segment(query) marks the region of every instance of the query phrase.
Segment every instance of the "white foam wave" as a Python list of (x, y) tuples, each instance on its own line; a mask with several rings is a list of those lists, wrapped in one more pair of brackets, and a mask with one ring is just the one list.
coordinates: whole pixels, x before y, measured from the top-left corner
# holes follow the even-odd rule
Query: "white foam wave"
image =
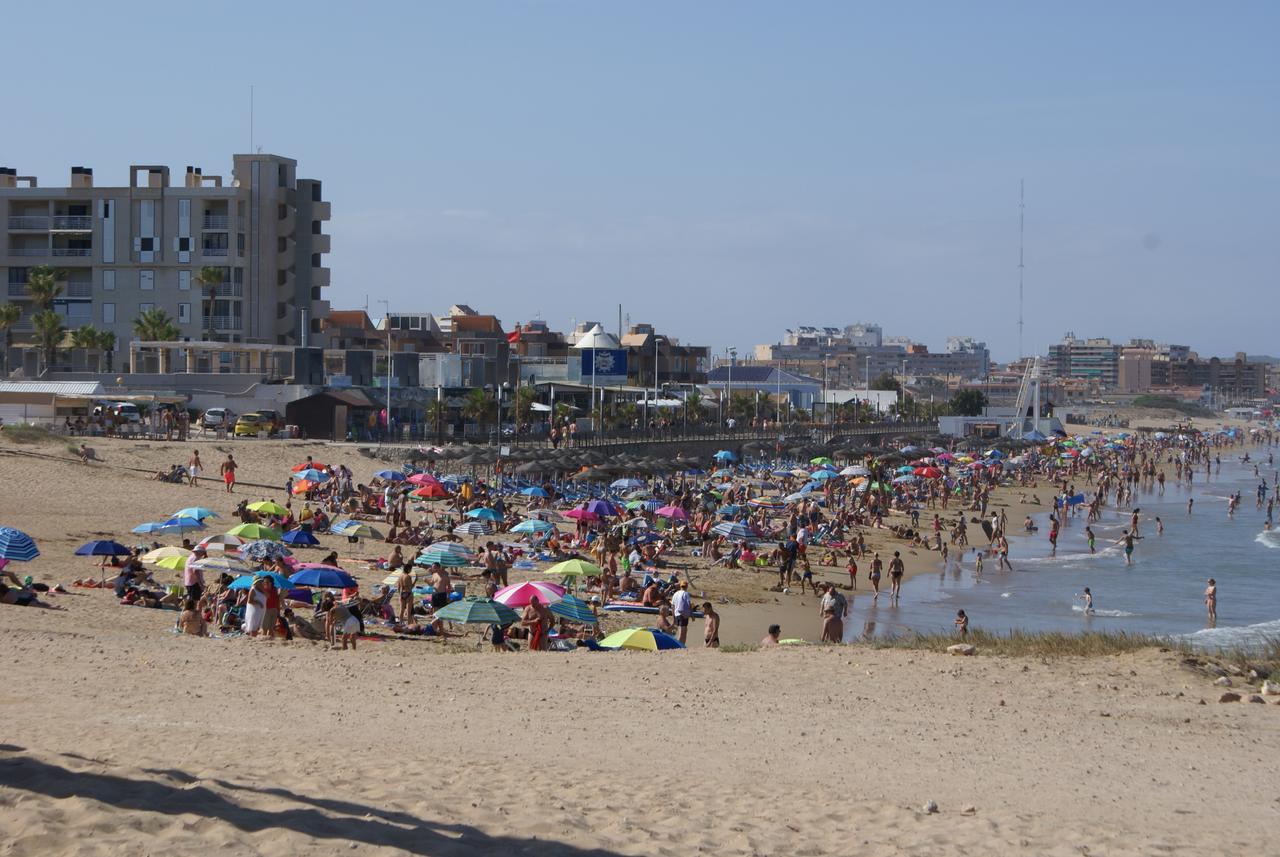
[[(1091, 615), (1102, 617), (1115, 618), (1131, 617), (1137, 615), (1131, 612), (1114, 610), (1101, 610), (1095, 609)], [(1076, 612), (1085, 612), (1083, 606), (1079, 605), (1073, 605), (1072, 610)]]
[(1260, 533), (1255, 537), (1255, 541), (1269, 548), (1280, 548), (1280, 533), (1274, 530), (1269, 531), (1264, 531)]
[(1059, 564), (1071, 562), (1084, 561), (1120, 555), (1123, 551), (1119, 545), (1112, 545), (1101, 549), (1092, 554), (1086, 552), (1076, 553), (1066, 553), (1060, 552), (1055, 556), (1021, 557), (1012, 554), (1010, 560), (1022, 564)]
[(1206, 629), (1183, 635), (1176, 635), (1172, 639), (1186, 642), (1198, 649), (1222, 649), (1237, 648), (1248, 649), (1260, 647), (1276, 639), (1280, 639), (1280, 619), (1246, 626), (1232, 626)]
[(1012, 594), (1011, 592), (1003, 592), (1005, 593), (1001, 593), (1000, 597), (1005, 598), (1009, 598), (1013, 595)]

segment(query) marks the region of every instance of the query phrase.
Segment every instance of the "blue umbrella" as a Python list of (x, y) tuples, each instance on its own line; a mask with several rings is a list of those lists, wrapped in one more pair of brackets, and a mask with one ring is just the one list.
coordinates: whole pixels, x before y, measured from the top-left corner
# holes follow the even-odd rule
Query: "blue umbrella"
[(326, 482), (330, 477), (329, 473), (312, 468), (307, 468), (293, 475), (294, 480), (306, 480), (312, 482)]
[(737, 514), (744, 508), (740, 505), (734, 504), (727, 504), (718, 508), (718, 514), (732, 516)]
[(713, 457), (718, 461), (728, 461), (732, 462), (738, 460), (732, 451), (726, 450), (722, 450), (715, 453)]
[(561, 600), (550, 606), (551, 613), (575, 623), (593, 625), (598, 623), (597, 617), (591, 610), (589, 605), (570, 593), (565, 593)]
[(473, 519), (492, 521), (501, 521), (503, 516), (493, 509), (486, 507), (481, 507), (473, 510), (466, 513), (466, 517)]
[(164, 529), (169, 531), (176, 530), (180, 532), (196, 529), (204, 529), (205, 525), (200, 519), (192, 517), (175, 516), (162, 523)]
[(285, 533), (282, 537), (282, 541), (287, 544), (296, 545), (314, 546), (319, 544), (318, 539), (308, 531), (301, 529), (296, 529)]
[(522, 489), (518, 492), (522, 495), (528, 497), (549, 498), (550, 495), (543, 489), (540, 487), (535, 486)]
[(511, 532), (516, 533), (540, 533), (549, 532), (555, 529), (553, 525), (544, 521), (532, 519), (522, 521), (511, 528)]
[(754, 538), (752, 531), (742, 524), (737, 522), (721, 522), (711, 528), (711, 532), (716, 535), (735, 540), (744, 540)]
[(289, 578), (277, 572), (258, 572), (251, 575), (245, 574), (238, 577), (229, 585), (228, 589), (249, 589), (255, 580), (264, 577), (270, 577), (277, 589), (286, 591), (292, 588), (294, 584)]
[(165, 523), (159, 522), (149, 522), (138, 525), (130, 532), (141, 534), (148, 534), (166, 532), (167, 530)]
[(345, 571), (334, 567), (315, 567), (303, 569), (291, 575), (288, 579), (293, 585), (332, 588), (353, 588), (358, 585), (355, 579)]
[(810, 475), (811, 480), (824, 481), (836, 477), (837, 474), (825, 469), (820, 469)]
[(200, 521), (211, 517), (215, 518), (220, 517), (217, 513), (210, 509), (202, 507), (189, 507), (180, 510), (174, 513), (174, 518), (193, 518)]
[(94, 540), (78, 547), (74, 553), (81, 556), (123, 556), (130, 554), (130, 549), (112, 540)]
[(373, 477), (387, 481), (399, 482), (403, 481), (407, 478), (402, 472), (393, 470), (380, 470), (375, 473)]
[(0, 558), (13, 561), (30, 561), (39, 555), (39, 551), (33, 539), (25, 533), (10, 527), (0, 527)]

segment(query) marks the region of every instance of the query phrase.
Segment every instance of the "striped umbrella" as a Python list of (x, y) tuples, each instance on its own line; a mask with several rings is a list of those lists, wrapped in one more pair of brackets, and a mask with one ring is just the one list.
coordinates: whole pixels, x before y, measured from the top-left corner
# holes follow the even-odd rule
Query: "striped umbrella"
[(758, 497), (747, 500), (747, 504), (753, 507), (774, 510), (780, 510), (785, 508), (785, 503), (775, 498)]
[(477, 537), (481, 535), (490, 535), (493, 531), (487, 522), (475, 520), (464, 523), (456, 527), (452, 531), (454, 535)]
[[(241, 574), (253, 571), (252, 567), (231, 557), (223, 556), (203, 559), (193, 563), (193, 567), (199, 568), (203, 572), (215, 574), (227, 573), (232, 574)], [(162, 560), (160, 564), (163, 564), (169, 560)]]
[(543, 533), (553, 531), (555, 528), (552, 524), (542, 521), (534, 519), (528, 519), (522, 521), (511, 528), (511, 533)]
[(754, 538), (754, 535), (749, 528), (739, 522), (722, 522), (713, 526), (711, 529), (712, 534), (734, 540), (745, 540)]
[(435, 612), (435, 617), (452, 622), (466, 624), (487, 624), (510, 625), (520, 620), (516, 611), (505, 605), (491, 599), (474, 596), (469, 596), (461, 600), (451, 603)]
[(447, 568), (456, 567), (463, 567), (470, 564), (471, 558), (462, 555), (446, 552), (435, 552), (427, 551), (419, 555), (414, 561), (414, 564), (428, 567), (437, 564)]
[(29, 561), (40, 555), (39, 551), (33, 539), (25, 533), (10, 527), (0, 527), (0, 558), (12, 561)]
[(249, 542), (243, 537), (224, 534), (216, 534), (205, 537), (197, 543), (196, 547), (204, 548), (207, 552), (228, 551), (226, 550), (236, 551)]
[(598, 623), (598, 618), (592, 611), (588, 604), (570, 593), (566, 593), (559, 602), (553, 603), (550, 607), (550, 611), (554, 614), (569, 621), (581, 624), (593, 625)]
[(564, 587), (545, 581), (529, 581), (512, 584), (497, 591), (493, 599), (510, 607), (524, 607), (529, 605), (533, 597), (537, 597), (543, 604), (552, 604), (562, 600), (565, 593)]

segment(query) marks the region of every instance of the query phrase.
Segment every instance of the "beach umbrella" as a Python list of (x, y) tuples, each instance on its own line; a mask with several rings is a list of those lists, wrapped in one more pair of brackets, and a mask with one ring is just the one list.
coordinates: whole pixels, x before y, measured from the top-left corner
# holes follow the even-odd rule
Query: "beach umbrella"
[(316, 462), (305, 462), (294, 466), (291, 470), (294, 473), (299, 473), (311, 469), (322, 471), (326, 471), (330, 469), (328, 465)]
[(162, 533), (167, 531), (166, 525), (162, 522), (147, 522), (139, 525), (132, 529), (131, 532), (141, 534), (147, 534)]
[(256, 513), (271, 516), (283, 517), (288, 514), (289, 510), (272, 501), (266, 500), (249, 504), (247, 508)]
[(430, 485), (441, 485), (440, 481), (430, 473), (423, 472), (410, 475), (406, 481), (411, 484), (424, 487)]
[(208, 518), (215, 518), (220, 517), (217, 513), (210, 509), (203, 507), (190, 507), (179, 510), (173, 514), (176, 517), (194, 518), (202, 521)]
[(461, 600), (449, 604), (434, 613), (434, 617), (452, 622), (466, 624), (494, 624), (505, 626), (518, 622), (520, 618), (516, 611), (506, 605), (487, 598), (469, 596)]
[(832, 464), (832, 460), (828, 457), (824, 456), (821, 456), (810, 459), (809, 463), (816, 466)]
[(555, 530), (554, 525), (546, 522), (535, 519), (527, 519), (520, 522), (511, 528), (510, 532), (515, 533), (543, 533)]
[(728, 450), (720, 450), (712, 456), (715, 460), (720, 461), (735, 462), (737, 458), (734, 453)]
[(542, 603), (547, 605), (560, 601), (566, 592), (563, 586), (546, 581), (537, 580), (512, 584), (497, 591), (493, 599), (512, 608), (528, 606), (534, 596)]
[(829, 470), (821, 469), (816, 471), (815, 471), (810, 475), (810, 479), (820, 481), (825, 481), (837, 477), (837, 474)]
[(289, 576), (289, 580), (293, 585), (300, 586), (335, 588), (355, 588), (359, 585), (356, 580), (344, 570), (335, 566), (311, 563), (300, 565), (299, 570)]
[(518, 492), (525, 497), (548, 498), (551, 496), (542, 488), (537, 486), (525, 487)]
[(892, 480), (894, 484), (903, 484), (917, 481), (918, 477), (912, 474), (903, 474), (905, 475), (899, 476)]
[(383, 534), (375, 528), (363, 522), (354, 520), (345, 520), (331, 526), (330, 533), (351, 537), (382, 538)]
[(244, 574), (237, 578), (229, 585), (229, 589), (249, 589), (255, 580), (265, 577), (271, 578), (277, 589), (284, 591), (294, 588), (292, 582), (285, 576), (277, 572), (259, 572), (252, 574)]
[(167, 556), (150, 563), (155, 566), (169, 570), (183, 570), (188, 560), (186, 557), (172, 556)]
[(593, 625), (598, 623), (598, 619), (588, 604), (570, 593), (565, 593), (560, 601), (554, 603), (549, 607), (552, 613), (566, 620), (580, 624)]
[(503, 517), (500, 513), (491, 508), (485, 507), (480, 507), (466, 512), (466, 517), (468, 518), (493, 522), (501, 521)]
[(747, 504), (753, 507), (774, 510), (780, 510), (785, 508), (786, 503), (776, 498), (756, 497), (748, 500)]
[(158, 548), (143, 554), (140, 559), (143, 563), (150, 564), (156, 564), (162, 559), (175, 557), (180, 558), (185, 561), (186, 557), (190, 556), (192, 552), (183, 548), (172, 546), (167, 546)]
[(446, 551), (468, 557), (473, 556), (474, 550), (472, 547), (460, 542), (442, 541), (437, 541), (425, 547), (422, 552), (431, 551)]
[(587, 502), (584, 507), (587, 511), (601, 517), (606, 517), (618, 515), (619, 511), (613, 504), (605, 500), (593, 499)]
[(405, 481), (406, 477), (401, 471), (389, 470), (381, 470), (374, 473), (374, 478), (380, 479), (384, 481), (397, 482)]
[(655, 515), (675, 520), (687, 520), (687, 514), (682, 507), (670, 506), (662, 506), (654, 512)]
[(914, 475), (929, 479), (939, 478), (943, 475), (941, 471), (934, 467), (922, 467), (914, 470)]
[(548, 576), (565, 578), (587, 576), (598, 576), (603, 573), (602, 569), (597, 565), (581, 559), (571, 559), (557, 564), (547, 569), (544, 574)]
[(711, 528), (711, 532), (715, 535), (734, 540), (744, 540), (754, 538), (754, 535), (750, 529), (743, 524), (736, 522), (722, 522), (715, 525)]
[(314, 481), (303, 479), (299, 479), (293, 483), (291, 493), (295, 496), (300, 496), (304, 495), (311, 490), (321, 484), (319, 481)]
[(252, 567), (231, 557), (222, 556), (206, 558), (193, 563), (193, 567), (198, 568), (203, 572), (216, 573), (242, 574), (253, 571)]
[(526, 516), (552, 522), (561, 522), (566, 520), (566, 516), (557, 511), (550, 509), (537, 509), (527, 511)]
[(422, 566), (440, 565), (447, 568), (454, 567), (462, 567), (470, 564), (472, 560), (471, 556), (445, 551), (434, 551), (429, 548), (414, 559), (414, 564)]
[(448, 498), (450, 495), (443, 485), (437, 482), (425, 485), (412, 491), (409, 496), (418, 499), (432, 500)]
[(655, 651), (686, 648), (675, 637), (653, 628), (630, 628), (614, 632), (599, 642), (601, 648), (618, 649), (630, 649), (646, 651)]
[(162, 527), (169, 532), (175, 530), (181, 533), (188, 530), (203, 529), (207, 526), (198, 518), (179, 516), (174, 516), (163, 522)]
[(279, 531), (261, 524), (249, 523), (243, 523), (227, 531), (227, 535), (238, 536), (251, 540), (278, 540), (282, 537)]
[(74, 551), (74, 555), (87, 556), (124, 556), (131, 553), (130, 549), (112, 540), (95, 540), (83, 544)]
[[(394, 589), (398, 589), (399, 581), (402, 571), (398, 569), (390, 572), (382, 581), (383, 585)], [(411, 571), (415, 585), (423, 575), (421, 572)]]
[(305, 485), (309, 488), (327, 481), (331, 478), (330, 474), (316, 469), (305, 469), (301, 471), (297, 471), (295, 476), (294, 493), (298, 493), (297, 489), (299, 485)]
[(641, 518), (634, 518), (623, 522), (619, 526), (623, 529), (637, 528), (642, 529), (650, 527), (650, 523), (645, 519)]
[(289, 549), (277, 541), (264, 539), (250, 542), (241, 548), (240, 555), (245, 559), (257, 562), (265, 562), (283, 558), (291, 555)]
[(296, 529), (288, 532), (283, 535), (281, 540), (287, 544), (297, 546), (314, 546), (319, 544), (319, 540), (314, 535), (308, 531), (303, 529)]
[(577, 507), (564, 513), (564, 517), (579, 520), (596, 521), (600, 519), (600, 516), (581, 507)]
[(474, 538), (483, 535), (488, 535), (493, 532), (492, 528), (487, 522), (481, 521), (469, 521), (456, 527), (452, 531), (454, 535), (463, 536), (470, 536)]
[(633, 478), (623, 478), (614, 481), (610, 485), (611, 488), (619, 490), (625, 490), (645, 487), (646, 483), (641, 480)]
[(238, 549), (249, 541), (243, 537), (225, 534), (214, 534), (201, 539), (195, 546), (203, 548), (207, 551), (221, 551), (230, 548)]

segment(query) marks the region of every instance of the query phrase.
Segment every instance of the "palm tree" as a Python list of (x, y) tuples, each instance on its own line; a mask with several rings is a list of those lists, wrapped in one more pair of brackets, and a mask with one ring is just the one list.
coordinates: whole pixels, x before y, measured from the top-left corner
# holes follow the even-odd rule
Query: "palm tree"
[(3, 350), (0, 354), (0, 371), (7, 370), (7, 356), (12, 344), (12, 328), (21, 320), (21, 309), (16, 303), (0, 304), (0, 330), (4, 331)]
[(687, 421), (696, 425), (701, 422), (703, 416), (702, 401), (702, 397), (697, 391), (692, 391), (686, 395), (684, 402), (684, 407)]
[[(87, 352), (96, 351), (99, 347), (99, 331), (91, 324), (86, 324), (72, 331), (72, 335), (71, 339), (73, 348), (83, 349)], [(101, 354), (93, 355), (100, 360)]]
[(178, 339), (181, 332), (164, 310), (156, 308), (142, 312), (133, 324), (134, 331), (142, 341), (173, 341)]
[(202, 287), (202, 292), (205, 302), (205, 317), (207, 325), (206, 337), (207, 341), (214, 341), (214, 312), (217, 287), (223, 283), (225, 275), (223, 269), (217, 266), (203, 266), (197, 274), (196, 280)]
[(465, 417), (473, 419), (482, 430), (489, 414), (488, 398), (483, 389), (474, 388), (467, 395), (462, 410)]
[(62, 292), (62, 286), (57, 282), (58, 272), (50, 266), (43, 265), (34, 267), (28, 272), (28, 289), (35, 307), (38, 311), (46, 311), (50, 310), (54, 301)]
[(522, 423), (529, 424), (531, 415), (532, 405), (536, 396), (535, 388), (522, 386), (517, 388), (515, 395), (515, 421), (518, 425)]
[(63, 324), (63, 316), (56, 312), (46, 309), (34, 315), (32, 319), (37, 343), (45, 355), (45, 371), (51, 368), (56, 356), (58, 347), (62, 344), (66, 330)]
[(112, 368), (112, 361), (114, 349), (116, 344), (117, 336), (114, 332), (107, 330), (100, 330), (97, 336), (98, 341), (97, 348), (102, 352), (105, 357), (106, 365), (106, 371), (110, 372)]

